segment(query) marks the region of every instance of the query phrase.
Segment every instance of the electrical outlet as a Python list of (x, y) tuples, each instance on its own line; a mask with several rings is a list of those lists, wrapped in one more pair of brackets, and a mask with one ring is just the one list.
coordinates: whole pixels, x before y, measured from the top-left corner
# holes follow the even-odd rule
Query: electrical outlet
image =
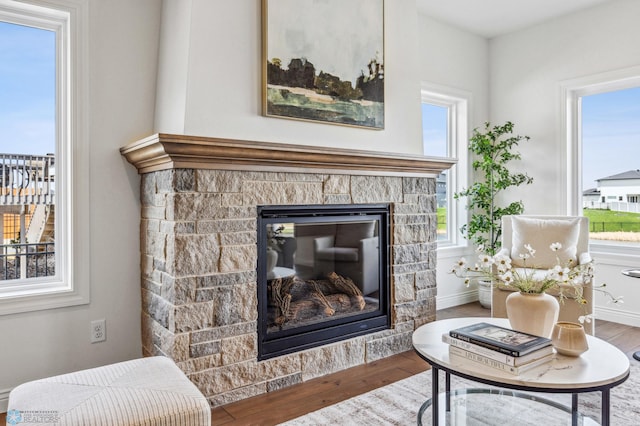
[(90, 341), (93, 343), (101, 342), (106, 340), (106, 319), (100, 319), (91, 321)]

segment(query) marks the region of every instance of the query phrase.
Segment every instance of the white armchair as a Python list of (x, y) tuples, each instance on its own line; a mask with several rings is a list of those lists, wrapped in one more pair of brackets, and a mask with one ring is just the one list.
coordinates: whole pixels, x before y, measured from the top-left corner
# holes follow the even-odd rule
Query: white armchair
[(379, 290), (379, 239), (376, 233), (375, 222), (369, 221), (367, 222), (357, 222), (341, 223), (336, 226), (335, 235), (319, 237), (314, 239), (314, 273), (319, 277), (334, 272), (352, 279), (355, 285), (366, 295)]
[[(556, 265), (556, 256), (563, 258), (573, 257), (578, 260), (578, 264), (584, 264), (592, 261), (589, 251), (589, 222), (587, 217), (573, 216), (556, 216), (508, 215), (502, 217), (502, 247), (499, 253), (511, 257), (514, 268), (524, 266), (518, 256), (526, 251), (524, 244), (530, 244), (536, 251), (535, 259), (526, 266), (534, 266), (540, 269), (539, 273), (542, 278), (546, 271)], [(559, 321), (567, 321), (578, 322), (578, 316), (593, 313), (594, 293), (592, 283), (588, 282), (583, 285), (583, 297), (587, 302), (586, 306), (571, 300), (571, 291), (565, 292), (568, 297), (560, 306)], [(506, 317), (506, 297), (515, 289), (499, 285), (492, 288), (492, 317)], [(562, 246), (561, 252), (553, 252), (547, 249), (553, 242), (560, 242)], [(587, 333), (594, 334), (594, 322), (584, 324)], [(548, 293), (557, 297), (557, 293), (548, 290)]]

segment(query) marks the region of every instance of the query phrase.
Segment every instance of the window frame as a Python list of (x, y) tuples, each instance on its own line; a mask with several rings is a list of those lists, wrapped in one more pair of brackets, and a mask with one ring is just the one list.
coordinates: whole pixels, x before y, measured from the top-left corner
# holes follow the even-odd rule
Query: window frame
[[(581, 103), (582, 97), (592, 95), (638, 87), (640, 87), (640, 66), (632, 67), (564, 81), (560, 83), (561, 125), (561, 130), (566, 146), (566, 196), (567, 202), (566, 209), (569, 215), (582, 215), (582, 194), (583, 190), (582, 175), (582, 116)], [(629, 256), (635, 256), (637, 247), (609, 242), (602, 243), (597, 240), (590, 240), (590, 251), (606, 254)]]
[(88, 9), (83, 0), (50, 0), (46, 1), (32, 0), (0, 0), (0, 21), (54, 31), (56, 40), (56, 205), (55, 227), (56, 231), (56, 275), (49, 277), (21, 279), (0, 283), (0, 315), (49, 309), (85, 304), (90, 302), (89, 187), (89, 159), (86, 134), (88, 134), (84, 112), (88, 103), (86, 60), (88, 51), (87, 38)]
[[(448, 170), (447, 187), (447, 239), (437, 241), (439, 249), (464, 248), (468, 247), (468, 242), (459, 231), (460, 227), (469, 220), (467, 211), (459, 205), (453, 197), (454, 193), (461, 191), (468, 181), (469, 174), (468, 165), (468, 158), (469, 120), (472, 100), (471, 93), (463, 90), (430, 83), (421, 82), (421, 104), (426, 103), (446, 108), (448, 112), (447, 137), (447, 148), (448, 154), (447, 158), (457, 160), (455, 164)], [(423, 154), (429, 156), (428, 152)]]

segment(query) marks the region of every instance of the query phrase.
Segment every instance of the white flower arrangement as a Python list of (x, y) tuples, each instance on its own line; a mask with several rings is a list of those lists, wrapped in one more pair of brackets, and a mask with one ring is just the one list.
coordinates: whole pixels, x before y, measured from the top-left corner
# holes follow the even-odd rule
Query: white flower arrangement
[(282, 224), (278, 225), (268, 225), (267, 230), (267, 247), (274, 250), (280, 252), (281, 250), (281, 246), (285, 243), (285, 238), (281, 235), (285, 228)]
[[(489, 281), (495, 284), (511, 287), (522, 293), (544, 293), (552, 289), (556, 290), (561, 302), (566, 298), (569, 291), (577, 303), (584, 305), (588, 303), (583, 296), (583, 284), (591, 282), (594, 274), (593, 262), (578, 264), (576, 260), (571, 258), (564, 263), (556, 256), (557, 262), (555, 266), (545, 271), (527, 265), (528, 261), (535, 257), (536, 250), (528, 244), (524, 244), (526, 252), (518, 254), (524, 267), (516, 268), (512, 267), (512, 259), (507, 255), (499, 253), (493, 256), (485, 253), (482, 246), (478, 247), (478, 262), (471, 267), (463, 256), (449, 272), (463, 279), (466, 286), (470, 285), (472, 281), (479, 279)], [(607, 285), (602, 284), (593, 288), (603, 293), (608, 297), (610, 302), (619, 304), (623, 303), (622, 297), (615, 297), (603, 288)], [(550, 249), (554, 252), (558, 252), (563, 246), (557, 242), (550, 245)], [(578, 317), (580, 322), (591, 322), (593, 314)]]

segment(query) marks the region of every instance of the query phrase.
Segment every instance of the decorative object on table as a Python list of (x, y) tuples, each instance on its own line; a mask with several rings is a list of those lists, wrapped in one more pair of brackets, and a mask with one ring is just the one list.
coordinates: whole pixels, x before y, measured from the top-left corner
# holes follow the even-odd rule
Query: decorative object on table
[(278, 260), (278, 252), (272, 248), (271, 247), (267, 247), (266, 254), (266, 269), (268, 273), (274, 270)]
[[(494, 283), (517, 290), (507, 297), (507, 315), (514, 329), (539, 336), (549, 337), (558, 318), (559, 304), (555, 298), (545, 293), (553, 289), (563, 303), (566, 298), (574, 299), (579, 305), (585, 305), (586, 301), (583, 295), (583, 283), (591, 283), (594, 271), (592, 262), (578, 264), (574, 251), (563, 249), (563, 245), (557, 242), (549, 245), (551, 256), (555, 256), (556, 265), (549, 269), (540, 269), (531, 265), (531, 260), (535, 257), (536, 251), (532, 246), (526, 243), (522, 245), (526, 251), (517, 255), (518, 261), (512, 261), (513, 255), (502, 252), (492, 256), (481, 251), (483, 247), (479, 248), (478, 262), (472, 266), (467, 265), (466, 259), (461, 258), (450, 272), (461, 278), (468, 284), (473, 277), (479, 277), (483, 279), (491, 279)], [(620, 302), (621, 298), (615, 298), (609, 293), (602, 289), (603, 285), (597, 289), (608, 295), (615, 302)], [(591, 321), (590, 315), (580, 316), (579, 321)]]
[(561, 321), (554, 325), (551, 337), (553, 345), (559, 354), (570, 356), (578, 356), (588, 350), (588, 344), (584, 328), (581, 324)]
[[(539, 281), (543, 280), (551, 269), (559, 265), (568, 265), (571, 259), (576, 259), (575, 264), (583, 265), (593, 263), (589, 250), (589, 217), (580, 216), (520, 215), (505, 215), (502, 219), (502, 247), (497, 254), (510, 257), (513, 270)], [(558, 320), (578, 322), (580, 317), (594, 314), (594, 293), (591, 277), (585, 276), (581, 283), (575, 283), (576, 289), (569, 285), (561, 284), (546, 291), (557, 299), (561, 306)], [(514, 291), (521, 291), (515, 287), (498, 283), (492, 295), (493, 315), (507, 317), (506, 298)], [(527, 246), (537, 249), (535, 257), (531, 256), (527, 259), (523, 254), (529, 254)], [(560, 243), (560, 248), (556, 251), (547, 249), (554, 243)], [(586, 329), (590, 334), (594, 333), (593, 323), (587, 323)], [(579, 298), (581, 303), (572, 303)], [(568, 304), (565, 299), (573, 299)]]
[(306, 120), (379, 129), (384, 129), (384, 0), (322, 0), (263, 0), (263, 108), (266, 116)]
[(276, 265), (278, 260), (278, 254), (281, 250), (281, 248), (285, 241), (285, 238), (281, 235), (285, 228), (280, 224), (267, 224), (267, 244), (266, 255), (267, 263), (266, 267), (268, 272), (272, 271)]
[(455, 346), (450, 346), (449, 350), (449, 354), (452, 361), (456, 359), (473, 361), (494, 369), (500, 370), (515, 375), (520, 375), (543, 364), (550, 362), (553, 358), (555, 354), (549, 354), (542, 357), (521, 365), (514, 366), (494, 360), (492, 358), (477, 354), (473, 352), (463, 350)]
[(554, 356), (553, 347), (548, 345), (520, 356), (513, 356), (509, 354), (452, 337), (447, 332), (441, 336), (444, 343), (448, 343), (450, 359), (453, 361), (457, 358), (461, 360), (468, 360), (479, 363), (492, 368), (516, 375), (522, 374), (529, 370), (552, 360)]
[(506, 302), (507, 316), (512, 327), (516, 330), (524, 331), (536, 335), (546, 337), (550, 337), (553, 328), (558, 319), (560, 306), (558, 300), (552, 296), (543, 292), (539, 293), (513, 292), (507, 297)]
[(516, 357), (522, 356), (539, 349), (551, 345), (551, 339), (538, 336), (483, 322), (448, 331), (451, 337), (465, 341)]
[(520, 366), (547, 356), (553, 354), (553, 347), (549, 345), (521, 356), (517, 357), (482, 346), (478, 345), (456, 338), (451, 337), (447, 332), (442, 335), (442, 341), (446, 343), (451, 347), (456, 347), (466, 351), (474, 353), (505, 364), (511, 366)]
[[(454, 194), (454, 199), (467, 198), (467, 209), (471, 214), (469, 221), (460, 228), (461, 233), (477, 247), (482, 247), (488, 254), (493, 255), (501, 248), (501, 216), (512, 214), (520, 214), (525, 210), (522, 201), (515, 201), (505, 206), (497, 205), (496, 199), (505, 189), (531, 183), (533, 179), (524, 173), (514, 173), (507, 168), (507, 164), (514, 160), (521, 160), (521, 155), (513, 150), (520, 142), (530, 140), (528, 136), (513, 135), (514, 124), (507, 121), (504, 125), (492, 127), (490, 123), (486, 122), (483, 131), (477, 128), (473, 132), (468, 148), (476, 157), (472, 163), (473, 170), (482, 172), (484, 178), (476, 180), (472, 186)], [(479, 296), (481, 305), (486, 308), (491, 308), (491, 301), (486, 299), (490, 292), (490, 288), (480, 279), (475, 281), (478, 285)]]

